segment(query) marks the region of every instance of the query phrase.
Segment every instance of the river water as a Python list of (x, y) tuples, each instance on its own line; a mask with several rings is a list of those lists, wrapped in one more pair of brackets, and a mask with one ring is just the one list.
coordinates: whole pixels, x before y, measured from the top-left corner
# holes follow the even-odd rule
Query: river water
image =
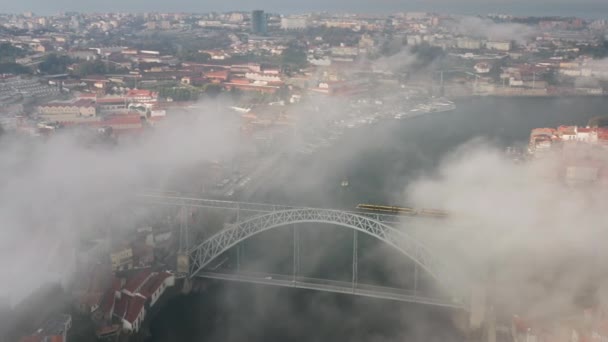
[[(251, 200), (294, 205), (353, 209), (357, 203), (377, 203), (416, 206), (404, 196), (404, 190), (409, 183), (422, 176), (432, 175), (442, 158), (463, 144), (476, 139), (500, 149), (510, 146), (524, 146), (532, 128), (565, 125), (585, 125), (592, 116), (608, 114), (608, 98), (478, 98), (458, 101), (455, 112), (435, 113), (406, 120), (386, 120), (376, 124), (348, 130), (336, 145), (313, 155), (285, 160), (282, 166), (268, 175), (269, 184), (254, 194)], [(257, 342), (314, 341), (459, 341), (465, 340), (455, 327), (452, 313), (447, 310), (366, 298), (245, 284), (213, 283), (204, 293), (176, 298), (152, 321), (150, 341), (253, 341)], [(351, 275), (352, 232), (341, 228), (317, 226), (301, 230), (301, 271), (307, 276), (323, 276), (338, 280), (348, 280)], [(360, 237), (359, 278), (361, 282), (408, 288), (412, 286), (412, 264), (371, 238)], [(261, 234), (242, 245), (242, 268), (251, 271), (288, 272), (291, 264), (292, 237), (289, 228)], [(349, 186), (343, 189), (339, 183), (348, 178)]]

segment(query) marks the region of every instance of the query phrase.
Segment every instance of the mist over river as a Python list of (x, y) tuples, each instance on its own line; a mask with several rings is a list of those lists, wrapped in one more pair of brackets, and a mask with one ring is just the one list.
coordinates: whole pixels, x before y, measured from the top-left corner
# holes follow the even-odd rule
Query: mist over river
[[(500, 149), (510, 146), (525, 146), (531, 129), (538, 127), (555, 127), (561, 125), (585, 125), (591, 117), (608, 114), (608, 98), (477, 98), (458, 100), (456, 111), (430, 114), (414, 118), (398, 120), (388, 119), (376, 124), (347, 130), (334, 146), (309, 156), (299, 156), (267, 175), (266, 183), (247, 200), (293, 205), (353, 209), (359, 203), (367, 203), (417, 206), (404, 196), (407, 185), (422, 177), (433, 177), (440, 162), (461, 145), (476, 139)], [(152, 321), (149, 341), (160, 342), (179, 341), (247, 342), (321, 341), (464, 341), (455, 327), (452, 313), (448, 310), (383, 300), (276, 287), (215, 282), (203, 293), (179, 297), (171, 301)], [(307, 275), (328, 277), (348, 281), (352, 232), (342, 228), (323, 228), (311, 226), (302, 237), (303, 244), (302, 269)], [(360, 239), (360, 280), (367, 283), (409, 286), (411, 263), (368, 236)], [(261, 234), (244, 244), (244, 267), (255, 271), (278, 272), (291, 263), (290, 247), (285, 243), (291, 239), (289, 229), (279, 229)], [(344, 188), (339, 185), (346, 178), (350, 185)]]

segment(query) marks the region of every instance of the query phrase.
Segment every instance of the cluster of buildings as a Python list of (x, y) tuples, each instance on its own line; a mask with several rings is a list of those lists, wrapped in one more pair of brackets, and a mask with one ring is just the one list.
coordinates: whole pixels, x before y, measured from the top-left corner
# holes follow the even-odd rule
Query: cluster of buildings
[(61, 315), (56, 315), (50, 318), (38, 329), (30, 335), (21, 338), (20, 342), (67, 342), (67, 334), (72, 326), (72, 316), (65, 314), (59, 314)]
[(48, 133), (59, 127), (68, 127), (75, 126), (94, 129), (111, 129), (115, 134), (141, 132), (146, 125), (154, 125), (165, 117), (166, 111), (158, 106), (158, 93), (147, 90), (128, 90), (124, 95), (106, 96), (89, 93), (82, 93), (69, 100), (53, 100), (37, 106), (32, 116), (28, 119), (17, 116), (12, 124), (17, 131), (34, 135)]
[(511, 334), (513, 337), (514, 342), (547, 342), (551, 341), (568, 342), (602, 342), (608, 340), (608, 318), (605, 313), (598, 309), (591, 308), (562, 319), (545, 319), (539, 320), (527, 319), (516, 315), (512, 319)]
[[(299, 15), (282, 15), (257, 10), (250, 12), (193, 14), (183, 13), (149, 13), (139, 14), (117, 13), (95, 14), (66, 13), (55, 16), (37, 16), (32, 13), (17, 15), (0, 15), (0, 26), (21, 30), (17, 35), (3, 30), (0, 40), (25, 52), (13, 62), (34, 71), (50, 53), (68, 57), (70, 62), (64, 75), (0, 76), (0, 115), (3, 126), (16, 126), (16, 121), (5, 123), (7, 116), (37, 117), (44, 122), (74, 123), (134, 129), (141, 128), (135, 115), (138, 110), (143, 123), (154, 122), (163, 116), (163, 110), (182, 102), (193, 101), (210, 89), (270, 95), (284, 100), (309, 94), (336, 95), (360, 94), (381, 86), (388, 92), (402, 87), (426, 89), (432, 84), (447, 96), (493, 95), (520, 96), (605, 95), (608, 64), (591, 57), (593, 50), (601, 54), (608, 26), (604, 20), (587, 21), (575, 18), (533, 18), (493, 15), (472, 22), (481, 27), (476, 30), (467, 18), (433, 13), (411, 12), (388, 15), (311, 13)], [(133, 48), (144, 45), (135, 34), (115, 45), (104, 43), (110, 37), (125, 37), (125, 33), (139, 32), (144, 37), (152, 32), (160, 32), (176, 42), (215, 41), (186, 54), (179, 49)], [(438, 49), (446, 59), (441, 69), (435, 67), (412, 69), (414, 51), (420, 46)], [(287, 72), (283, 58), (295, 50), (300, 64)], [(82, 73), (83, 67), (95, 63), (92, 73)], [(512, 36), (496, 33), (515, 28)], [(45, 27), (53, 30), (36, 30)]]
[(532, 130), (528, 149), (530, 154), (537, 158), (549, 155), (556, 155), (561, 165), (558, 171), (559, 177), (563, 179), (569, 184), (597, 184), (608, 185), (608, 128), (602, 127), (561, 126), (555, 129), (551, 128), (539, 128)]
[(142, 328), (146, 315), (158, 302), (167, 289), (175, 285), (175, 276), (167, 272), (153, 272), (148, 269), (139, 272), (125, 279), (115, 278), (112, 283), (111, 288), (106, 291), (103, 296), (98, 309), (93, 313), (92, 318), (99, 326), (96, 332), (99, 339), (103, 339), (114, 338), (122, 332), (131, 333), (138, 333)]
[(106, 238), (82, 242), (82, 246), (77, 252), (77, 276), (74, 280), (71, 290), (75, 311), (90, 318), (95, 327), (95, 332), (99, 340), (114, 341), (123, 334), (135, 334), (141, 331), (145, 319), (150, 310), (157, 307), (160, 299), (167, 290), (175, 286), (176, 280), (172, 271), (166, 270), (166, 257), (174, 246), (172, 231), (156, 231), (149, 227), (137, 229), (130, 233), (131, 242), (123, 241), (112, 243)]

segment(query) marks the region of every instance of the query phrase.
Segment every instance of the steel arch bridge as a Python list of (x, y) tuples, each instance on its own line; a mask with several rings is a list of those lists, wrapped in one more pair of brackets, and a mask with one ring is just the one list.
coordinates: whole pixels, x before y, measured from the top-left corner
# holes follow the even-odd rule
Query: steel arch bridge
[(301, 223), (316, 223), (336, 225), (349, 228), (372, 236), (395, 248), (414, 262), (447, 289), (452, 289), (453, 280), (444, 265), (423, 245), (412, 237), (386, 224), (368, 217), (349, 212), (327, 209), (303, 208), (288, 209), (265, 213), (249, 218), (217, 233), (188, 252), (191, 260), (190, 265), (190, 277), (196, 277), (211, 262), (216, 258), (239, 243), (259, 233), (276, 228)]

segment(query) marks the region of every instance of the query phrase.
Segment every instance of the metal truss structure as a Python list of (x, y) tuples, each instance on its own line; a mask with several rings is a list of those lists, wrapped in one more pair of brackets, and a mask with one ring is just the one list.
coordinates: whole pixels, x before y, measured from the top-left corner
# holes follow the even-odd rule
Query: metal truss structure
[[(359, 286), (357, 282), (357, 232), (362, 232), (378, 239), (391, 246), (416, 263), (415, 286), (417, 286), (417, 273), (419, 268), (431, 276), (450, 294), (464, 303), (469, 301), (468, 285), (458, 274), (437, 259), (426, 246), (405, 232), (395, 229), (393, 225), (406, 223), (414, 218), (405, 218), (401, 216), (317, 208), (297, 207), (259, 203), (253, 203), (199, 198), (178, 193), (147, 192), (136, 194), (137, 199), (152, 204), (185, 208), (201, 208), (223, 210), (234, 214), (235, 222), (192, 248), (187, 240), (187, 225), (180, 230), (180, 246), (189, 257), (189, 277), (203, 277), (207, 272), (206, 268), (212, 261), (231, 248), (237, 245), (237, 265), (238, 263), (238, 247), (239, 243), (255, 235), (271, 229), (303, 223), (315, 223), (336, 225), (352, 229), (354, 233), (353, 248), (353, 276), (352, 287)], [(294, 280), (298, 275), (299, 253), (298, 230), (294, 228)], [(181, 240), (185, 233), (185, 242)]]
[(413, 261), (441, 284), (449, 288), (452, 282), (446, 269), (430, 252), (427, 248), (410, 236), (374, 219), (353, 213), (336, 210), (324, 209), (301, 208), (297, 209), (281, 210), (267, 213), (249, 218), (217, 233), (199, 245), (188, 251), (191, 257), (190, 276), (195, 276), (217, 257), (242, 241), (262, 232), (278, 227), (301, 223), (316, 223), (338, 225), (368, 234), (395, 248)]

